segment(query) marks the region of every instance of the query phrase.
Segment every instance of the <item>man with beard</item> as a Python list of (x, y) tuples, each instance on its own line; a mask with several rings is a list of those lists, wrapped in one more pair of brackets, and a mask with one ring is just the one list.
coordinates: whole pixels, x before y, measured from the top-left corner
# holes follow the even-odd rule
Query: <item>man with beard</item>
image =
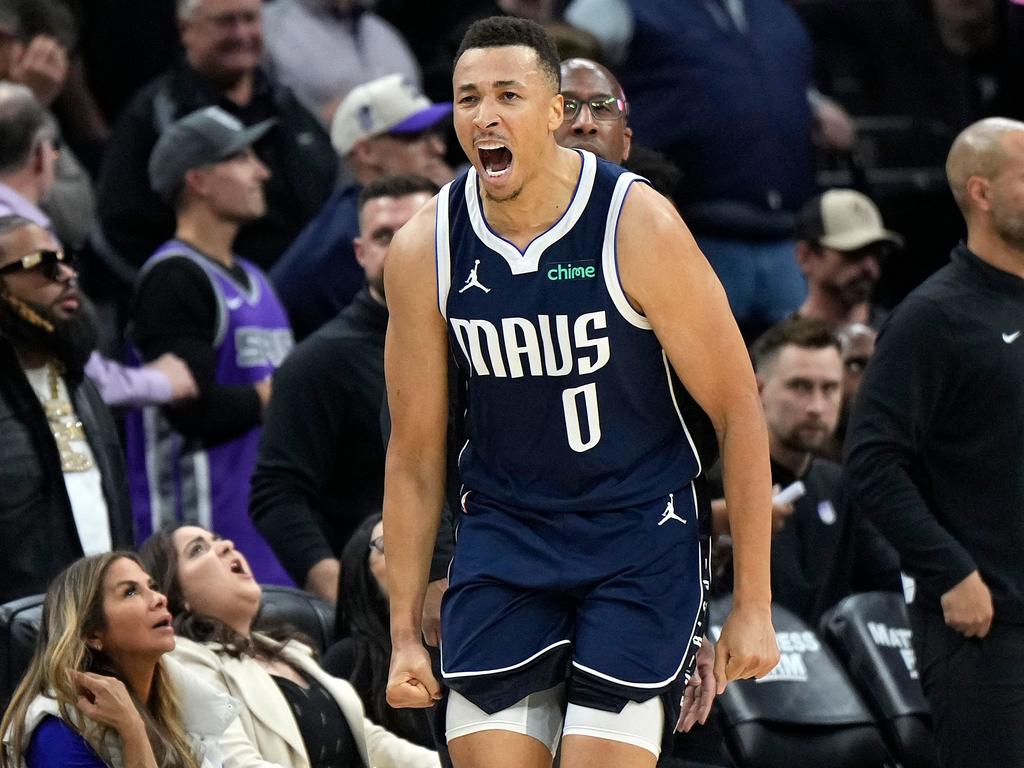
[(0, 216), (0, 490), (0, 602), (45, 591), (50, 578), (79, 557), (132, 545), (132, 526), (121, 449), (113, 420), (83, 369), (96, 341), (96, 323), (83, 308), (77, 288), (77, 273), (46, 230), (21, 216)]
[(911, 293), (895, 311), (879, 335), (875, 352), (866, 369), (851, 418), (846, 455), (848, 491), (899, 551), (902, 566), (916, 581), (916, 598), (909, 608), (922, 684), (931, 707), (939, 756), (945, 768), (1024, 765), (1024, 568), (1020, 567), (1024, 537), (1024, 339), (1024, 122), (992, 117), (969, 126), (954, 141), (945, 166), (949, 184), (967, 224), (967, 241), (953, 249), (950, 263)]
[(886, 315), (871, 303), (872, 292), (880, 276), (882, 263), (895, 250), (902, 247), (903, 241), (899, 235), (884, 228), (880, 212), (871, 200), (861, 193), (850, 189), (831, 189), (809, 201), (802, 209), (798, 217), (796, 229), (796, 260), (807, 281), (808, 296), (797, 312), (801, 317), (822, 319), (835, 327), (850, 323), (863, 323), (878, 328)]
[(265, 540), (254, 529), (248, 515), (249, 483), (255, 464), (263, 412), (271, 393), (271, 376), (292, 348), (292, 336), (284, 310), (263, 271), (234, 252), (233, 245), (240, 228), (267, 213), (263, 187), (270, 174), (251, 146), (272, 128), (273, 120), (248, 127), (219, 107), (205, 107), (170, 125), (158, 141), (148, 165), (152, 187), (178, 214), (174, 237), (162, 245), (142, 267), (132, 302), (130, 335), (140, 357), (148, 361), (170, 351), (183, 358), (195, 375), (199, 392), (196, 400), (166, 409), (149, 408), (133, 414), (127, 425), (128, 460), (136, 531), (141, 540), (161, 526), (178, 522), (196, 523), (234, 540), (250, 561), (255, 577), (263, 583), (292, 584)]
[[(776, 514), (771, 559), (773, 599), (814, 625), (820, 615), (847, 592), (871, 589), (898, 589), (899, 583), (895, 557), (871, 527), (847, 520), (840, 484), (841, 466), (818, 455), (837, 427), (842, 397), (843, 371), (840, 341), (824, 321), (792, 317), (768, 330), (750, 347), (768, 430), (773, 485), (782, 489), (800, 480), (807, 492), (792, 505), (790, 515)], [(723, 514), (715, 510), (718, 533), (728, 533)], [(842, 563), (842, 574), (835, 565)]]
[(380, 510), (383, 497), (384, 447), (381, 432), (381, 404), (384, 399), (384, 339), (388, 316), (383, 289), (384, 259), (392, 237), (438, 190), (434, 182), (417, 175), (392, 175), (369, 182), (360, 192), (359, 235), (353, 242), (355, 257), (368, 283), (336, 318), (302, 342), (274, 376), (274, 397), (268, 409), (252, 489), (251, 513), (254, 521), (296, 583), (334, 603), (338, 600), (339, 554), (362, 519)]
[[(0, 81), (0, 183), (0, 215), (19, 215), (40, 226), (53, 236), (57, 246), (61, 248), (53, 222), (41, 207), (49, 198), (55, 184), (58, 160), (61, 153), (56, 123), (26, 86)], [(129, 368), (93, 352), (84, 371), (93, 380), (105, 402), (112, 407), (163, 403), (191, 397), (195, 394), (195, 383), (187, 367), (177, 356), (167, 354), (140, 368)], [(86, 296), (80, 295), (80, 302), (87, 303)]]

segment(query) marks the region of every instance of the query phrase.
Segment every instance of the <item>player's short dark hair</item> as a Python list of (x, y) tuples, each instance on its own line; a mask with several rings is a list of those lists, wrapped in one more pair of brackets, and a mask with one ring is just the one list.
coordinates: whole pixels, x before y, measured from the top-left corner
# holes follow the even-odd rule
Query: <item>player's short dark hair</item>
[(561, 90), (560, 59), (556, 45), (541, 25), (527, 19), (503, 16), (494, 16), (474, 22), (468, 29), (463, 38), (455, 57), (456, 63), (467, 50), (474, 48), (486, 48), (512, 46), (525, 46), (534, 50), (543, 71), (556, 93)]
[(360, 193), (358, 200), (358, 207), (360, 211), (371, 200), (383, 197), (402, 197), (419, 193), (425, 193), (432, 196), (438, 193), (439, 187), (435, 183), (424, 177), (416, 174), (394, 174), (381, 177), (367, 184)]
[(815, 350), (833, 347), (841, 354), (841, 343), (833, 328), (827, 323), (821, 320), (801, 317), (794, 315), (766, 330), (750, 347), (750, 353), (755, 371), (760, 371), (768, 363), (775, 358), (784, 347), (789, 346)]

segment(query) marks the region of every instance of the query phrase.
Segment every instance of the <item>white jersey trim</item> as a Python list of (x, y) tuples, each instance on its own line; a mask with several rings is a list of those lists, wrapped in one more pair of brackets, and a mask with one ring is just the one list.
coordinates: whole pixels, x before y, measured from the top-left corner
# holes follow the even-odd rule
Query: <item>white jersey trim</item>
[(701, 459), (684, 418), (678, 402), (675, 389), (672, 379), (672, 370), (666, 352), (662, 348), (662, 356), (666, 374), (666, 381), (673, 404), (688, 443), (697, 465), (697, 475), (701, 474), (703, 470)]
[(547, 248), (567, 234), (579, 220), (585, 210), (591, 196), (597, 168), (597, 159), (592, 153), (582, 150), (576, 150), (582, 159), (579, 179), (572, 200), (560, 219), (549, 229), (532, 240), (525, 251), (521, 251), (513, 244), (490, 229), (484, 217), (479, 200), (477, 171), (473, 168), (469, 170), (465, 186), (465, 201), (473, 230), (483, 244), (503, 257), (514, 276), (538, 271), (540, 260)]
[(609, 204), (602, 250), (602, 271), (608, 292), (619, 314), (632, 325), (643, 330), (652, 330), (652, 326), (646, 317), (634, 309), (627, 298), (619, 277), (617, 253), (617, 231), (623, 205), (628, 191), (634, 181), (646, 181), (644, 178), (632, 173), (623, 173), (618, 178)]
[(556, 642), (542, 649), (526, 659), (520, 662), (506, 667), (487, 670), (451, 673), (445, 672), (444, 668), (443, 653), (443, 639), (441, 649), (441, 668), (442, 676), (446, 678), (459, 678), (498, 674), (514, 670), (523, 667), (552, 650), (563, 645), (571, 644), (571, 640), (565, 639)]
[(451, 263), (449, 221), (449, 194), (452, 181), (440, 188), (436, 199), (435, 228), (435, 252), (436, 280), (438, 299), (438, 307), (441, 315), (447, 320), (447, 301), (451, 285)]

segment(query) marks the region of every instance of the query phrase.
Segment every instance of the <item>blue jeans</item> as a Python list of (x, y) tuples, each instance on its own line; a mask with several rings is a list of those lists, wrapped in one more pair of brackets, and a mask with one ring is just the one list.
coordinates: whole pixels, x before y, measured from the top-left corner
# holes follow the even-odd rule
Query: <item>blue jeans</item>
[(725, 289), (734, 315), (741, 329), (766, 328), (782, 320), (797, 310), (803, 302), (807, 293), (805, 281), (795, 261), (795, 244), (793, 240), (770, 241), (763, 242), (712, 237), (698, 237), (698, 244), (712, 266)]

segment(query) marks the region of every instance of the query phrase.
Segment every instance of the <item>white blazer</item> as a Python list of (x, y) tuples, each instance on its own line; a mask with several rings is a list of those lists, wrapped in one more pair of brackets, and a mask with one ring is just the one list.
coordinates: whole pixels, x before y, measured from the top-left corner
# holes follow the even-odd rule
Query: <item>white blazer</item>
[[(224, 768), (268, 768), (271, 764), (293, 768), (310, 768), (310, 763), (300, 731), (286, 699), (268, 672), (250, 656), (234, 658), (218, 644), (201, 644), (179, 636), (171, 656), (218, 688), (241, 702), (239, 717), (223, 734), (220, 745)], [(364, 764), (368, 768), (439, 768), (440, 761), (437, 753), (402, 739), (366, 718), (360, 698), (350, 683), (325, 672), (313, 658), (312, 648), (296, 641), (290, 641), (282, 648), (282, 658), (320, 683), (335, 699), (348, 724)]]

